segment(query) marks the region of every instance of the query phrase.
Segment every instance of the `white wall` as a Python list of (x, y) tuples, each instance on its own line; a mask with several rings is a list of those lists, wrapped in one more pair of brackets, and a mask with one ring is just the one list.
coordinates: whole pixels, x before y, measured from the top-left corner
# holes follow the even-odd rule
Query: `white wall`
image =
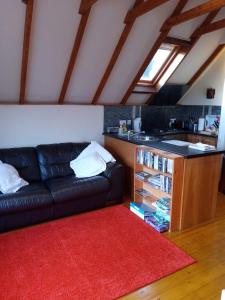
[[(225, 76), (225, 51), (224, 49), (217, 58), (205, 71), (201, 76), (180, 100), (178, 104), (187, 105), (222, 105), (223, 93), (224, 84)], [(215, 93), (215, 99), (206, 99), (206, 88), (215, 88), (216, 92)]]
[(0, 148), (27, 146), (34, 146), (43, 143), (68, 142), (79, 142), (95, 140), (101, 143), (103, 142), (103, 138), (102, 134), (103, 130), (103, 123), (104, 113), (103, 106), (90, 106), (66, 105), (62, 106), (58, 105), (6, 105), (0, 105)]

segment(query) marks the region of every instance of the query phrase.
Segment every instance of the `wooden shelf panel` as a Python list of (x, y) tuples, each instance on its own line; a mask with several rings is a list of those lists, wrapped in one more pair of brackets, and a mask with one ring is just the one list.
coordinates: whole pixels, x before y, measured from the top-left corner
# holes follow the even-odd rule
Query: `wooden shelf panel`
[(183, 156), (179, 155), (172, 153), (161, 150), (154, 148), (153, 148), (146, 146), (138, 146), (138, 149), (142, 149), (160, 156), (174, 160), (174, 159), (182, 157)]
[(147, 182), (145, 182), (137, 178), (134, 179), (136, 179), (135, 182), (135, 191), (142, 188), (146, 190), (151, 193), (151, 194), (157, 198), (166, 197), (167, 197), (171, 198), (172, 196), (173, 195), (162, 191), (159, 189), (155, 188), (152, 186)]
[(163, 175), (168, 177), (172, 177), (172, 174), (171, 173), (167, 173), (151, 168), (144, 165), (138, 164), (136, 164), (136, 172), (143, 171), (150, 173), (152, 175), (156, 175), (158, 174)]

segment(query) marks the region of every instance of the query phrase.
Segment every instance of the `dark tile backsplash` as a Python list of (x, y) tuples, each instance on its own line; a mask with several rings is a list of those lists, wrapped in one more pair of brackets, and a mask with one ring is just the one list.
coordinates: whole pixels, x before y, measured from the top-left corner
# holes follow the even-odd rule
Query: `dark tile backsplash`
[[(191, 118), (197, 121), (199, 117), (205, 116), (206, 114), (220, 115), (221, 111), (221, 106), (190, 106), (178, 105), (176, 106), (143, 106), (141, 116), (142, 114), (142, 129), (147, 131), (153, 128), (167, 128), (171, 118), (175, 118), (179, 121), (186, 121)], [(115, 126), (119, 126), (119, 120), (127, 120), (132, 119), (132, 106), (104, 106), (104, 129), (106, 130), (107, 127)], [(136, 107), (136, 116), (138, 113), (140, 107)]]

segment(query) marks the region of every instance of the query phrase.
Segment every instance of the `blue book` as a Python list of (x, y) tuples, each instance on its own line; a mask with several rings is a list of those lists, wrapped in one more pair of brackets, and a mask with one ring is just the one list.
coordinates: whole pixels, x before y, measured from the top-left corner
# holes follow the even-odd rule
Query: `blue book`
[(153, 211), (153, 209), (147, 205), (143, 203), (130, 202), (130, 210), (136, 214), (137, 215), (144, 220), (146, 216), (149, 216)]

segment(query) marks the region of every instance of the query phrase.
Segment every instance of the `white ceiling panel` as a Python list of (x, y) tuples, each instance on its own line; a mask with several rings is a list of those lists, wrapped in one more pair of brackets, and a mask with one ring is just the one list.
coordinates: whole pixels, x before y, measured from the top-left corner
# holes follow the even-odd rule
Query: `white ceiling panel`
[(20, 80), (22, 53), (23, 39), (24, 25), (26, 4), (25, 6), (22, 1), (8, 0), (1, 0), (0, 3), (0, 70), (0, 97), (1, 101), (11, 101), (13, 102), (18, 101), (19, 97)]
[(225, 29), (223, 29), (207, 34), (203, 35), (195, 46), (191, 51), (184, 59), (180, 65), (172, 76), (169, 80), (168, 83), (180, 84), (184, 84), (188, 82), (189, 80), (214, 51), (222, 39), (224, 35)]
[(40, 0), (35, 1), (33, 21), (29, 66), (28, 70), (27, 91), (27, 99), (32, 102), (34, 101), (43, 102), (53, 102), (57, 101), (59, 96), (72, 48), (73, 46), (74, 36), (77, 30), (80, 19), (80, 15), (78, 13), (80, 2), (79, 0)]
[(92, 9), (88, 22), (87, 30), (85, 34), (79, 51), (78, 58), (66, 97), (66, 102), (75, 102), (90, 103), (92, 99), (111, 56), (119, 38), (124, 25), (123, 21), (128, 10), (134, 2), (129, 0), (117, 0), (111, 1), (99, 0)]
[(127, 105), (142, 105), (146, 103), (146, 102), (150, 97), (149, 93), (148, 95), (144, 94), (131, 94), (131, 95), (128, 100), (127, 103)]
[(225, 7), (224, 7), (221, 9), (220, 10), (214, 19), (213, 22), (216, 21), (220, 20), (225, 18)]
[(170, 2), (157, 8), (150, 12), (138, 18), (135, 23), (120, 56), (117, 61), (115, 65), (111, 75), (101, 96), (99, 103), (119, 103), (130, 84), (144, 60), (146, 56), (152, 47), (155, 41), (159, 35), (159, 31), (161, 26), (167, 17), (169, 17), (178, 1), (171, 0)]

